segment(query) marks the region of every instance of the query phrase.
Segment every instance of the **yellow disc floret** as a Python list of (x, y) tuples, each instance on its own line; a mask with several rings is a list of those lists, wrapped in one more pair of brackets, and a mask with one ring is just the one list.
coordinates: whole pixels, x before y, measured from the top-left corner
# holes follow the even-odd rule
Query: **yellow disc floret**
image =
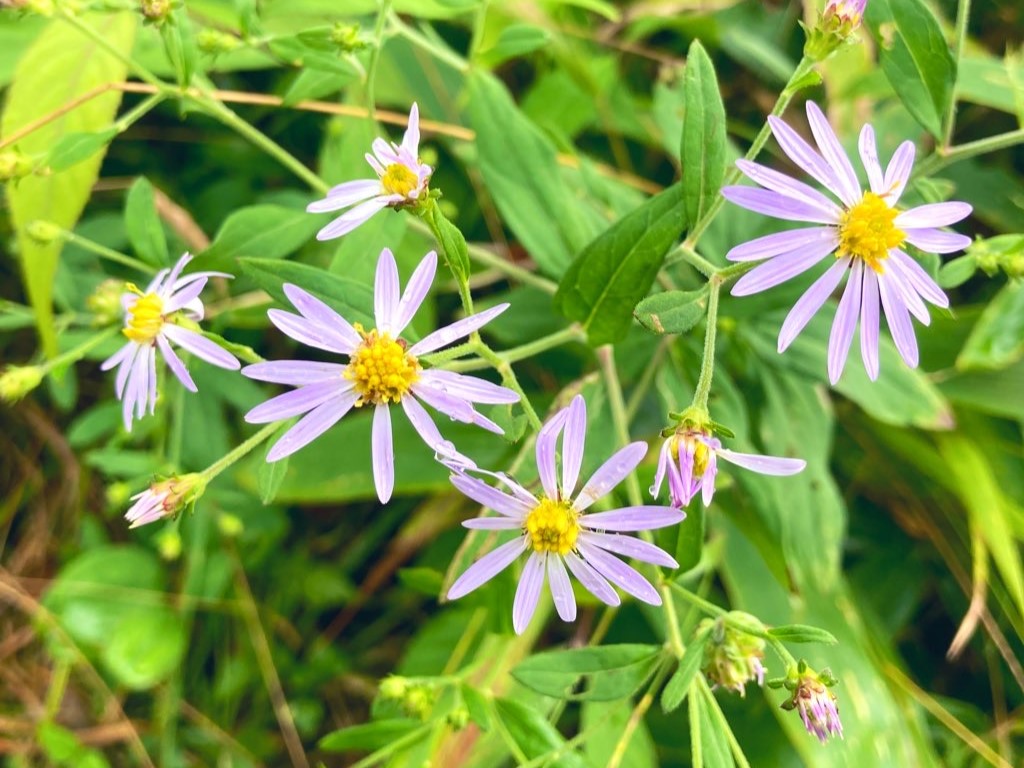
[[(165, 321), (163, 314), (163, 299), (155, 293), (148, 293), (139, 296), (133, 306), (127, 310), (127, 325), (122, 331), (125, 336), (131, 340), (141, 344), (153, 341), (162, 328)], [(128, 288), (133, 289), (134, 285)]]
[(390, 194), (397, 194), (407, 197), (412, 190), (416, 188), (418, 181), (416, 174), (403, 163), (394, 163), (387, 166), (384, 174), (381, 178), (381, 184), (385, 193)]
[(853, 257), (862, 259), (866, 264), (878, 273), (882, 273), (884, 269), (882, 263), (888, 256), (889, 249), (897, 248), (904, 242), (906, 234), (894, 225), (894, 221), (898, 214), (897, 210), (890, 207), (880, 196), (868, 191), (859, 203), (851, 208), (842, 215), (839, 227), (839, 244), (837, 252), (837, 258)]
[(542, 498), (539, 504), (527, 515), (524, 527), (530, 546), (537, 552), (552, 552), (561, 555), (567, 554), (574, 549), (579, 531), (578, 514), (569, 502), (558, 501)]
[(404, 340), (393, 340), (388, 333), (379, 334), (375, 329), (366, 333), (360, 325), (356, 323), (355, 328), (363, 338), (363, 342), (353, 353), (344, 375), (354, 382), (356, 391), (360, 396), (355, 405), (398, 403), (419, 377), (420, 366), (416, 358), (407, 352)]

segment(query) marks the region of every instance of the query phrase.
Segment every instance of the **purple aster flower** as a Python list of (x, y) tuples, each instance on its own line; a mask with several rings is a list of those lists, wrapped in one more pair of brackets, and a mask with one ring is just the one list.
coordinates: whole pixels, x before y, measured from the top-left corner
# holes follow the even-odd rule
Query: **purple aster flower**
[[(499, 514), (495, 517), (482, 517), (462, 523), (472, 529), (519, 531), (516, 537), (482, 557), (457, 579), (446, 596), (453, 601), (485, 584), (523, 554), (529, 552), (514, 599), (513, 626), (518, 635), (524, 631), (533, 615), (546, 579), (558, 614), (565, 622), (576, 619), (576, 603), (568, 572), (601, 601), (614, 606), (621, 602), (611, 583), (645, 603), (661, 605), (660, 595), (642, 575), (611, 553), (674, 569), (679, 566), (673, 558), (653, 544), (617, 533), (661, 528), (681, 522), (686, 516), (669, 506), (636, 506), (589, 514), (585, 511), (596, 501), (606, 495), (640, 463), (649, 448), (645, 442), (633, 442), (610, 457), (576, 493), (583, 456), (586, 431), (586, 406), (582, 396), (576, 396), (569, 406), (551, 418), (537, 435), (536, 458), (543, 493), (539, 498), (505, 475), (493, 473), (512, 493), (506, 493), (464, 473), (455, 473), (450, 480), (465, 495)], [(556, 442), (562, 434), (561, 483), (558, 479)]]
[[(789, 710), (796, 709), (799, 713), (807, 731), (818, 738), (821, 743), (827, 743), (830, 736), (843, 737), (843, 730), (839, 715), (836, 697), (819, 677), (808, 671), (801, 675), (793, 690), (792, 697), (782, 704), (782, 708)], [(829, 674), (823, 672), (822, 676), (834, 683)]]
[(354, 230), (383, 208), (416, 204), (425, 198), (432, 171), (431, 167), (420, 162), (418, 157), (420, 136), (418, 105), (414, 103), (411, 109), (407, 127), (401, 144), (390, 143), (379, 137), (372, 144), (372, 152), (365, 155), (377, 178), (345, 182), (330, 189), (325, 199), (309, 204), (307, 212), (318, 213), (349, 209), (317, 233), (317, 240), (328, 240), (342, 236)]
[(860, 23), (867, 4), (867, 0), (828, 0), (823, 14), (826, 18), (830, 16), (834, 16), (838, 19), (856, 25)]
[(720, 457), (733, 464), (761, 474), (780, 476), (788, 476), (802, 471), (806, 465), (805, 460), (740, 453), (723, 448), (720, 440), (699, 429), (681, 429), (667, 439), (662, 446), (654, 483), (650, 492), (655, 499), (659, 495), (663, 480), (667, 475), (671, 504), (676, 507), (687, 506), (699, 490), (705, 507), (710, 505), (714, 494), (717, 471), (717, 459)]
[(895, 206), (909, 181), (916, 148), (909, 140), (899, 146), (884, 172), (879, 163), (874, 131), (870, 125), (863, 126), (858, 146), (871, 190), (864, 193), (852, 165), (819, 107), (808, 101), (807, 113), (818, 151), (809, 145), (781, 119), (768, 117), (773, 133), (788, 157), (839, 199), (839, 205), (812, 187), (759, 164), (742, 160), (737, 163), (741, 171), (763, 188), (733, 186), (723, 188), (723, 196), (738, 205), (773, 217), (818, 225), (768, 235), (732, 248), (727, 257), (734, 261), (768, 260), (742, 277), (733, 287), (732, 295), (743, 296), (766, 290), (805, 272), (834, 252), (835, 260), (796, 303), (783, 324), (779, 338), (779, 352), (785, 350), (827, 300), (848, 272), (849, 277), (833, 322), (828, 351), (828, 375), (834, 385), (841, 376), (858, 321), (860, 325), (861, 352), (868, 375), (873, 381), (879, 374), (879, 316), (881, 307), (903, 360), (912, 368), (918, 365), (918, 350), (910, 315), (927, 325), (930, 319), (924, 301), (946, 308), (949, 299), (920, 265), (903, 250), (908, 243), (923, 251), (940, 254), (961, 250), (971, 242), (968, 237), (940, 229), (968, 217), (972, 206), (962, 202), (931, 203), (900, 212)]
[(156, 354), (158, 349), (171, 370), (186, 388), (194, 392), (198, 390), (183, 362), (171, 346), (171, 342), (211, 364), (230, 370), (238, 369), (240, 365), (234, 356), (196, 331), (182, 326), (179, 321), (195, 323), (203, 319), (204, 308), (199, 296), (209, 278), (215, 276), (231, 278), (229, 274), (218, 272), (196, 272), (181, 276), (181, 272), (193, 257), (186, 252), (171, 269), (162, 269), (143, 292), (130, 283), (120, 299), (125, 315), (125, 327), (122, 332), (130, 340), (119, 351), (102, 363), (101, 369), (105, 371), (117, 367), (115, 386), (117, 397), (122, 400), (125, 429), (131, 430), (133, 418), (143, 418), (147, 408), (153, 414), (157, 398)]
[(142, 526), (176, 514), (187, 505), (194, 502), (205, 491), (206, 481), (199, 473), (191, 473), (152, 484), (149, 488), (131, 498), (134, 503), (124, 516), (131, 523), (130, 528)]
[(443, 439), (421, 401), (452, 418), (502, 435), (503, 429), (474, 409), (474, 404), (512, 404), (520, 399), (514, 391), (479, 378), (438, 369), (422, 369), (419, 357), (435, 351), (475, 331), (509, 307), (504, 303), (452, 323), (411, 345), (400, 337), (426, 297), (436, 272), (437, 258), (433, 250), (421, 261), (401, 295), (397, 265), (391, 251), (385, 248), (380, 254), (375, 279), (375, 328), (367, 331), (359, 323), (352, 324), (315, 297), (295, 285), (284, 284), (283, 291), (300, 314), (274, 309), (268, 311), (269, 318), (283, 333), (308, 346), (349, 357), (347, 364), (293, 360), (266, 362), (247, 366), (241, 372), (249, 378), (297, 387), (254, 408), (244, 416), (251, 423), (267, 423), (307, 414), (278, 440), (267, 455), (267, 461), (278, 461), (312, 442), (354, 408), (373, 406), (372, 451), (374, 478), (379, 500), (386, 504), (394, 487), (394, 458), (390, 405), (399, 404), (425, 443), (443, 456), (471, 466), (473, 462), (457, 454), (451, 444)]

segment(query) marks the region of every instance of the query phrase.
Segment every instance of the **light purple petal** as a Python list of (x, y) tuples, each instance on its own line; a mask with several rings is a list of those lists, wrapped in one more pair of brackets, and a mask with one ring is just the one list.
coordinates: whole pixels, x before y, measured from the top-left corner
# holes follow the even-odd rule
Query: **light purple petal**
[(880, 301), (877, 274), (872, 270), (866, 270), (862, 287), (861, 332), (861, 352), (867, 374), (872, 381), (877, 379), (879, 372), (879, 305)]
[(737, 167), (749, 178), (765, 188), (814, 207), (821, 211), (824, 215), (837, 219), (841, 216), (842, 212), (841, 208), (818, 191), (803, 182), (798, 181), (770, 168), (751, 161), (741, 159), (736, 161)]
[(304, 318), (326, 339), (337, 340), (336, 346), (345, 354), (349, 354), (362, 343), (362, 338), (350, 323), (324, 302), (294, 284), (286, 283), (281, 287), (288, 299)]
[(379, 331), (389, 333), (393, 332), (400, 299), (399, 276), (396, 261), (390, 249), (384, 248), (381, 252), (377, 264), (375, 280), (374, 301), (376, 326)]
[[(161, 311), (164, 316), (168, 316), (174, 312), (185, 307), (199, 296), (207, 283), (208, 279), (203, 277), (191, 282), (171, 296), (164, 304)], [(197, 312), (201, 315), (201, 309)]]
[(760, 474), (776, 476), (787, 476), (795, 474), (803, 470), (806, 466), (806, 461), (798, 459), (752, 454), (739, 453), (726, 449), (718, 449), (717, 455), (735, 465)]
[(503, 516), (499, 517), (484, 517), (468, 519), (462, 522), (463, 527), (470, 529), (489, 530), (516, 530), (521, 529), (521, 524), (518, 520), (508, 517)]
[(898, 147), (886, 169), (883, 185), (887, 202), (892, 206), (899, 200), (910, 178), (916, 151), (914, 144), (910, 141), (905, 141)]
[(472, 410), (472, 423), (497, 435), (504, 435), (504, 431), (502, 427), (492, 420), (475, 410)]
[(312, 383), (271, 398), (250, 410), (244, 417), (248, 423), (268, 423), (285, 419), (309, 411), (323, 403), (353, 390), (355, 386), (347, 380)]
[(681, 511), (669, 506), (642, 505), (627, 507), (600, 513), (581, 515), (579, 519), (580, 526), (593, 530), (624, 532), (657, 529), (680, 523), (686, 518)]
[[(158, 271), (146, 288), (144, 293), (158, 293), (165, 279), (170, 272), (166, 267)], [(139, 298), (136, 294), (130, 293), (122, 294), (122, 308), (129, 309), (125, 301), (129, 299), (136, 300)], [(190, 255), (186, 254), (182, 258)]]
[(531, 505), (522, 500), (509, 495), (488, 485), (479, 479), (459, 474), (454, 474), (449, 478), (453, 485), (466, 496), (484, 507), (514, 519), (521, 523), (532, 510), (536, 503)]
[(864, 262), (858, 258), (853, 264), (846, 288), (839, 303), (831, 329), (828, 348), (828, 372), (831, 383), (835, 385), (840, 378), (845, 365), (856, 328), (861, 304), (861, 286), (864, 268)]
[(589, 532), (583, 532), (579, 535), (587, 544), (640, 561), (670, 568), (678, 568), (679, 564), (666, 552), (659, 547), (635, 537)]
[(198, 389), (183, 362), (167, 341), (162, 334), (157, 334), (156, 341), (158, 346), (168, 366), (172, 372), (187, 389), (197, 393)]
[(869, 124), (864, 124), (859, 137), (859, 150), (862, 162), (867, 174), (871, 191), (879, 196), (885, 192), (883, 174), (878, 157), (876, 139), (873, 127)]
[(419, 115), (418, 105), (415, 101), (411, 106), (407, 128), (404, 134), (401, 146), (408, 153), (411, 158), (416, 159), (418, 155), (418, 151), (420, 140)]
[(447, 600), (453, 600), (458, 599), (473, 591), (491, 579), (511, 564), (527, 547), (526, 537), (522, 536), (506, 543), (485, 555), (466, 570), (453, 584), (447, 594)]
[(930, 317), (928, 309), (918, 292), (914, 287), (914, 280), (907, 272), (905, 268), (899, 261), (890, 257), (886, 264), (886, 271), (884, 279), (888, 281), (889, 285), (898, 292), (909, 312), (924, 325), (930, 325)]
[(457, 321), (428, 335), (410, 348), (409, 352), (415, 356), (423, 355), (434, 351), (468, 335), (499, 315), (510, 306), (506, 302)]
[(601, 465), (586, 482), (578, 495), (573, 502), (573, 506), (579, 511), (584, 511), (596, 501), (609, 493), (633, 471), (643, 459), (648, 450), (648, 446), (645, 442), (639, 441), (630, 444), (619, 450)]
[(806, 111), (812, 133), (825, 160), (832, 169), (840, 186), (841, 198), (849, 207), (859, 202), (862, 196), (861, 189), (855, 172), (846, 153), (822, 111), (813, 101), (806, 101)]
[(516, 634), (522, 634), (532, 618), (536, 609), (545, 578), (545, 564), (542, 556), (534, 552), (528, 559), (521, 575), (514, 599), (513, 608), (513, 626)]
[[(379, 160), (370, 153), (366, 153), (364, 156), (369, 165), (373, 168), (378, 177), (381, 177), (385, 174), (385, 169)], [(378, 179), (379, 184), (379, 178)]]
[(383, 505), (388, 502), (392, 494), (394, 486), (394, 452), (389, 405), (379, 403), (375, 408), (372, 431), (372, 460), (374, 479), (379, 500)]
[(556, 610), (562, 620), (568, 622), (575, 621), (577, 614), (576, 602), (571, 582), (561, 557), (556, 554), (550, 554), (546, 557), (548, 578), (551, 593)]
[(536, 464), (543, 490), (546, 497), (553, 500), (557, 500), (561, 498), (558, 485), (556, 463), (556, 446), (559, 435), (562, 431), (568, 417), (569, 407), (559, 411), (544, 424), (538, 434), (535, 448)]
[(378, 137), (372, 142), (371, 149), (384, 166), (400, 162), (400, 158), (396, 149), (382, 138)]
[(949, 299), (938, 285), (918, 262), (905, 253), (897, 249), (892, 249), (889, 253), (891, 259), (899, 263), (912, 286), (921, 296), (934, 305), (945, 308), (949, 306)]
[(833, 171), (821, 156), (793, 129), (780, 118), (773, 116), (768, 116), (768, 122), (777, 141), (789, 158), (838, 197), (842, 199), (841, 188), (838, 179)]
[(410, 279), (402, 296), (395, 314), (393, 332), (395, 336), (400, 335), (412, 320), (428, 293), (436, 274), (437, 256), (435, 251), (430, 251), (419, 264)]
[(419, 383), (425, 385), (438, 388), (453, 396), (472, 402), (487, 404), (513, 404), (519, 401), (519, 395), (511, 389), (498, 385), (486, 380), (468, 375), (439, 369), (430, 369), (421, 372)]
[(717, 464), (717, 450), (709, 452), (707, 464), (703, 474), (700, 479), (702, 501), (704, 506), (708, 507), (711, 505), (716, 488)]
[(735, 204), (758, 213), (790, 221), (802, 221), (825, 224), (838, 224), (839, 216), (831, 211), (812, 204), (794, 199), (773, 191), (753, 187), (735, 186), (725, 186), (721, 191), (723, 196)]
[(175, 289), (175, 284), (186, 266), (194, 259), (193, 255), (185, 251), (167, 274), (166, 278), (160, 285), (160, 287), (152, 290), (166, 297)]
[(163, 327), (162, 333), (183, 348), (207, 362), (216, 366), (231, 370), (236, 370), (240, 368), (240, 363), (235, 357), (214, 342), (195, 332), (167, 322)]
[(429, 415), (414, 397), (403, 397), (400, 402), (407, 417), (423, 440), (435, 453), (435, 458), (443, 462), (448, 461), (465, 468), (472, 468), (476, 465), (472, 460), (458, 452), (450, 441), (445, 440)]
[(950, 253), (967, 248), (972, 242), (972, 238), (953, 232), (947, 232), (933, 228), (923, 228), (919, 229), (909, 228), (904, 230), (907, 241), (924, 252), (940, 254)]
[(788, 314), (780, 330), (778, 341), (778, 350), (781, 354), (795, 339), (834, 291), (849, 267), (850, 259), (846, 258), (837, 261), (816, 280), (794, 305)]
[(241, 370), (242, 375), (255, 380), (298, 387), (308, 384), (333, 380), (342, 380), (346, 365), (340, 364), (294, 360), (270, 361), (248, 365)]
[(466, 423), (474, 423), (474, 411), (471, 404), (459, 398), (453, 396), (435, 387), (427, 386), (421, 386), (421, 382), (416, 382), (411, 388), (412, 394), (421, 399), (430, 406), (453, 419)]
[(309, 321), (303, 317), (283, 310), (271, 309), (267, 311), (268, 317), (275, 326), (289, 337), (303, 344), (315, 348), (346, 355), (350, 354), (353, 349), (349, 341), (342, 337), (335, 329)]
[(562, 498), (571, 499), (579, 477), (584, 451), (587, 422), (586, 402), (581, 395), (576, 395), (570, 403), (562, 439), (562, 479), (561, 492)]
[(129, 341), (122, 346), (116, 352), (101, 363), (100, 368), (103, 371), (108, 371), (119, 364), (126, 359), (133, 357), (139, 345), (133, 341)]
[(835, 247), (839, 244), (835, 227), (810, 227), (775, 233), (752, 240), (735, 247), (728, 252), (727, 259), (733, 261), (754, 261), (786, 254), (809, 244), (828, 241)]
[(893, 222), (898, 228), (930, 228), (950, 225), (960, 221), (970, 215), (973, 207), (966, 203), (953, 201), (948, 202), (922, 205), (900, 213)]
[(607, 605), (616, 606), (621, 605), (621, 599), (605, 578), (583, 559), (571, 552), (564, 555), (564, 560), (570, 571), (583, 586), (592, 594)]
[(354, 390), (342, 392), (312, 409), (280, 438), (267, 454), (267, 462), (274, 462), (286, 457), (304, 447), (328, 430), (350, 411), (359, 396)]
[(134, 360), (142, 347), (134, 342), (130, 342), (126, 347), (130, 354), (126, 355), (120, 365), (117, 372), (115, 384), (115, 389), (118, 399), (123, 398), (125, 394), (127, 381), (131, 372), (134, 368)]
[(306, 207), (306, 211), (312, 213), (320, 213), (338, 210), (368, 199), (375, 197), (380, 194), (381, 186), (379, 179), (368, 179), (345, 182), (330, 189), (324, 199), (312, 202)]
[(916, 339), (908, 311), (903, 299), (898, 290), (886, 276), (882, 276), (878, 281), (882, 306), (894, 341), (901, 356), (909, 367), (916, 367), (918, 363), (918, 352)]
[(653, 484), (648, 490), (653, 499), (658, 497), (666, 473), (672, 461), (671, 452), (671, 439), (665, 439), (659, 452), (659, 459)]
[(390, 200), (389, 196), (377, 196), (355, 206), (334, 220), (318, 232), (316, 238), (321, 241), (327, 240), (342, 236), (355, 229), (389, 204)]
[(599, 548), (590, 546), (584, 542), (578, 542), (578, 548), (581, 554), (591, 566), (607, 579), (627, 593), (644, 602), (654, 605), (661, 605), (662, 601), (660, 595), (642, 575), (630, 566)]
[(763, 291), (780, 284), (806, 271), (818, 263), (833, 251), (834, 245), (830, 240), (808, 245), (781, 256), (777, 256), (758, 266), (741, 277), (731, 289), (732, 296), (744, 296)]

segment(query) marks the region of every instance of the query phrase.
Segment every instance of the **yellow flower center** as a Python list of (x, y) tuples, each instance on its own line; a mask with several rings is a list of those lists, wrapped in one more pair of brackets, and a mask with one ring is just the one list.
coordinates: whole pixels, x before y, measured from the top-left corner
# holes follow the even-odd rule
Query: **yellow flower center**
[(894, 225), (894, 219), (898, 216), (898, 211), (888, 206), (882, 198), (871, 192), (867, 192), (861, 201), (843, 214), (839, 226), (839, 244), (837, 252), (837, 258), (853, 257), (862, 259), (869, 266), (878, 273), (882, 273), (884, 269), (882, 263), (888, 256), (889, 249), (899, 247), (905, 240), (906, 234)]
[(344, 376), (354, 382), (359, 398), (355, 405), (398, 403), (419, 376), (420, 366), (416, 358), (407, 352), (404, 340), (392, 340), (388, 333), (379, 334), (376, 330), (365, 333), (361, 325), (355, 324), (355, 328), (363, 337), (363, 342), (352, 355)]
[(573, 550), (580, 530), (578, 515), (569, 502), (558, 501), (542, 498), (539, 504), (527, 515), (524, 527), (530, 546), (537, 552), (553, 552), (563, 556)]
[[(163, 310), (163, 300), (157, 295), (153, 293), (147, 293), (139, 297), (127, 313), (127, 326), (122, 331), (125, 336), (131, 340), (140, 344), (152, 341), (159, 333), (164, 323)], [(138, 293), (138, 289), (130, 285), (129, 289)]]
[(393, 163), (386, 167), (385, 172), (381, 179), (381, 183), (385, 192), (389, 194), (397, 194), (407, 197), (412, 190), (416, 188), (418, 181), (417, 176), (406, 165), (399, 163)]
[(681, 436), (677, 434), (673, 437), (670, 450), (673, 459), (678, 462), (681, 443), (684, 449), (693, 453), (693, 476), (697, 478), (702, 477), (707, 468), (710, 450), (706, 444), (691, 435), (687, 435)]

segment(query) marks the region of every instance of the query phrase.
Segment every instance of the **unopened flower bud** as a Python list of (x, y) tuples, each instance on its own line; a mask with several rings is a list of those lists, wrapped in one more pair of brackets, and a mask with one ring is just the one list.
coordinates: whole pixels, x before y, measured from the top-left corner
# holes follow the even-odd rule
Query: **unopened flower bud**
[(48, 244), (58, 239), (62, 236), (63, 232), (60, 227), (50, 222), (41, 220), (35, 220), (28, 223), (25, 230), (29, 237), (41, 244)]
[(330, 34), (330, 38), (331, 42), (344, 52), (354, 52), (362, 49), (367, 46), (367, 42), (360, 37), (358, 24), (347, 24), (340, 22), (336, 22), (333, 27)]
[(455, 730), (460, 730), (466, 727), (470, 718), (468, 709), (465, 707), (457, 707), (448, 714), (446, 719), (449, 725)]
[(0, 376), (0, 398), (11, 403), (17, 402), (34, 389), (42, 382), (46, 371), (40, 366), (12, 366), (7, 367)]
[(764, 633), (764, 627), (756, 617), (740, 611), (734, 611), (718, 619), (704, 619), (698, 626), (698, 631), (709, 631), (710, 635), (704, 649), (703, 672), (714, 685), (745, 695), (745, 684), (754, 680), (759, 686), (764, 684), (765, 668), (763, 664), (765, 643), (763, 638), (751, 633)]
[(242, 43), (236, 36), (213, 29), (202, 29), (197, 36), (197, 45), (201, 51), (208, 54), (215, 55), (229, 52), (241, 47)]
[(861, 24), (867, 0), (828, 0), (824, 11), (819, 15), (817, 25), (808, 31), (804, 54), (816, 61), (823, 61), (842, 45), (855, 39), (855, 35)]
[(153, 484), (150, 488), (132, 497), (135, 503), (128, 511), (125, 516), (133, 528), (153, 522), (177, 514), (188, 505), (193, 503), (205, 492), (206, 480), (200, 473), (191, 473), (167, 479)]
[(32, 163), (30, 159), (16, 149), (0, 151), (0, 182), (13, 181), (24, 177), (30, 174), (32, 170)]
[(124, 311), (121, 304), (121, 297), (125, 290), (125, 285), (122, 281), (115, 279), (107, 279), (100, 283), (86, 299), (86, 306), (93, 316), (93, 325), (104, 326), (119, 321)]
[(166, 20), (172, 11), (172, 4), (171, 0), (140, 0), (140, 11), (147, 21), (159, 24)]
[(844, 737), (838, 711), (837, 700), (828, 688), (838, 682), (828, 668), (817, 674), (802, 660), (798, 668), (791, 671), (785, 686), (793, 691), (792, 696), (781, 705), (782, 709), (798, 711), (808, 732), (818, 738), (821, 743), (826, 743), (830, 736)]

